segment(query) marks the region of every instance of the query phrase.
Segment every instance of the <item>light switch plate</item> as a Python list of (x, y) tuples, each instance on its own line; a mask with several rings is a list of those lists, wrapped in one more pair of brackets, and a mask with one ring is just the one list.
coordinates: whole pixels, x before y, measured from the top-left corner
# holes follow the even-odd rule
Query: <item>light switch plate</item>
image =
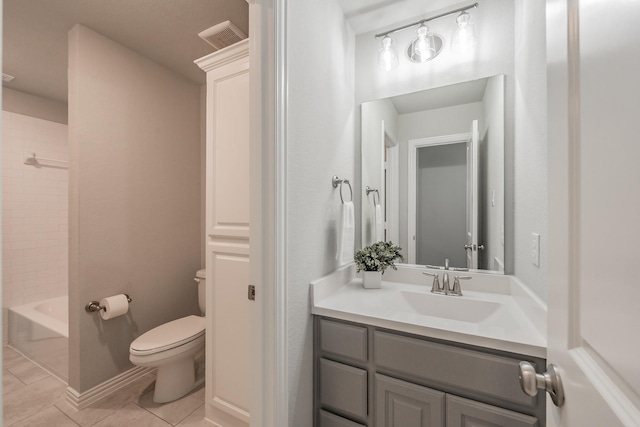
[(533, 264), (538, 267), (540, 266), (540, 234), (536, 233), (532, 233), (531, 248), (531, 259)]

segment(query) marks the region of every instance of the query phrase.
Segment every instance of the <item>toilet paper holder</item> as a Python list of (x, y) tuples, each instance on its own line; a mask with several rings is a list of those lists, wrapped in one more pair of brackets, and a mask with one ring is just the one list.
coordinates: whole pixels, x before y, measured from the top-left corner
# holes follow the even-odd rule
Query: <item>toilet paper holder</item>
[[(105, 309), (105, 307), (100, 305), (99, 301), (89, 301), (85, 306), (85, 310), (88, 312), (97, 312)], [(124, 294), (126, 297), (129, 304), (132, 301), (128, 294)]]

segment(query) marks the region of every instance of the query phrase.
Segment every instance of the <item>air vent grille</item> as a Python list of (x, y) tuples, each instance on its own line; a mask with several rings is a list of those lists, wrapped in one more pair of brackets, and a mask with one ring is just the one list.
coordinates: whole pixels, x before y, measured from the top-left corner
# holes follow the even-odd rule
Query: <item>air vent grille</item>
[(4, 73), (3, 72), (2, 77), (3, 82), (8, 82), (12, 81), (15, 77)]
[(219, 50), (236, 43), (247, 38), (247, 37), (239, 28), (229, 21), (226, 21), (203, 31), (198, 34), (201, 38), (217, 50)]

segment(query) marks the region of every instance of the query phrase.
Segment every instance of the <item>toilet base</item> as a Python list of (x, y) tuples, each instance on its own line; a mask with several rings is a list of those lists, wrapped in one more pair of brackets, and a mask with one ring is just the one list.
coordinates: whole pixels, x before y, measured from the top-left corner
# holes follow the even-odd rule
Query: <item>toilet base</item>
[(196, 385), (194, 359), (192, 356), (178, 361), (158, 367), (154, 394), (153, 401), (156, 403), (166, 403), (180, 398), (192, 391)]

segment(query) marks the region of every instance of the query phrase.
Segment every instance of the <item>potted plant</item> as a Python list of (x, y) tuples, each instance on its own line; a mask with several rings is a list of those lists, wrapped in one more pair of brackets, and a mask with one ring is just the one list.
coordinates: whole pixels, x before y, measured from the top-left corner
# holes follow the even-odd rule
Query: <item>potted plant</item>
[(397, 271), (395, 260), (404, 260), (400, 252), (403, 249), (395, 245), (390, 241), (381, 241), (365, 247), (355, 252), (354, 258), (357, 268), (357, 272), (364, 271), (363, 280), (363, 286), (366, 288), (381, 288), (382, 275), (386, 269), (390, 267)]

